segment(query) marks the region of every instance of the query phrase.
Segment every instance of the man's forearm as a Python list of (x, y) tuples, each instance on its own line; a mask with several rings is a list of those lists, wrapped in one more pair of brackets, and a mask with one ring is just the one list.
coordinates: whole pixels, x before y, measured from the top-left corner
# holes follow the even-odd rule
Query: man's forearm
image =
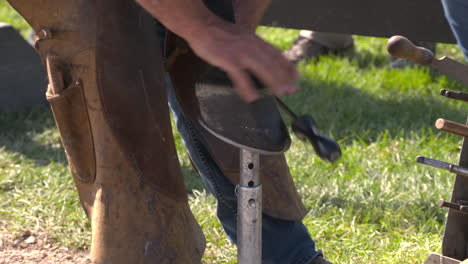
[(281, 52), (255, 35), (255, 28), (271, 0), (238, 0), (234, 3), (237, 22), (241, 24), (232, 24), (218, 17), (207, 8), (201, 0), (135, 0), (170, 30), (187, 41), (193, 52), (208, 63), (225, 71), (233, 82), (236, 90), (246, 102), (252, 102), (258, 98), (257, 90), (250, 76), (255, 75), (274, 95), (281, 95), (295, 92), (298, 88), (296, 83), (299, 74), (292, 64), (288, 62)]
[(223, 23), (223, 21), (210, 11), (201, 0), (135, 0), (140, 4), (150, 13), (170, 30), (183, 38), (186, 38), (197, 34), (202, 30), (212, 24)]
[(271, 2), (271, 0), (233, 0), (233, 5), (235, 10), (236, 16), (236, 22), (247, 27), (251, 30), (255, 30), (262, 18), (264, 13)]
[[(162, 23), (173, 32), (183, 37), (190, 36), (212, 24), (221, 23), (221, 19), (210, 11), (201, 0), (135, 0), (140, 4)], [(232, 0), (236, 16), (236, 23), (242, 25), (253, 31), (261, 21), (263, 14), (271, 2), (271, 0)]]

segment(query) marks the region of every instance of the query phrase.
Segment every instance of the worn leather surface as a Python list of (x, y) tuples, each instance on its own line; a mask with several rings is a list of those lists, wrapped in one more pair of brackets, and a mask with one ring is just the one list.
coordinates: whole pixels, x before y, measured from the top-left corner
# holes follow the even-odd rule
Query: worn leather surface
[[(290, 146), (291, 141), (286, 127), (277, 108), (274, 96), (263, 91), (260, 98), (253, 102), (249, 103), (244, 102), (234, 89), (234, 85), (225, 72), (215, 67), (213, 67), (202, 75), (195, 85), (195, 91), (200, 109), (201, 116), (198, 121), (202, 126), (220, 139), (239, 148), (248, 150), (268, 155), (280, 154), (286, 151)], [(260, 82), (257, 82), (258, 88), (264, 88)]]
[[(170, 74), (175, 93), (177, 98), (186, 118), (192, 123), (202, 136), (202, 140), (206, 145), (212, 157), (225, 175), (233, 184), (239, 184), (240, 166), (240, 158), (239, 149), (222, 141), (211, 134), (201, 126), (199, 125), (198, 121), (200, 114), (198, 102), (195, 93), (195, 83), (199, 77), (209, 66), (196, 56), (190, 51), (185, 52), (177, 52), (177, 59), (171, 60), (171, 64), (166, 67)], [(260, 166), (261, 179), (263, 186), (263, 193), (264, 213), (279, 219), (301, 221), (307, 212), (296, 189), (285, 158), (283, 154), (279, 155), (261, 155)], [(179, 38), (172, 34), (168, 35), (166, 43), (167, 54), (175, 54), (174, 49), (187, 50), (186, 44)], [(225, 118), (229, 118), (228, 112)]]
[[(48, 92), (47, 97), (55, 117), (58, 128), (60, 132), (63, 145), (67, 152), (67, 156), (72, 174), (81, 181), (87, 183), (91, 183), (95, 180), (96, 172), (96, 160), (94, 148), (93, 139), (91, 128), (89, 121), (87, 108), (83, 90), (81, 84), (77, 83), (70, 86), (62, 92), (58, 94)], [(48, 91), (58, 88), (51, 85)]]
[[(132, 0), (103, 0), (99, 1), (83, 0), (70, 1), (56, 0), (9, 0), (10, 4), (25, 18), (40, 36), (36, 46), (43, 59), (52, 54), (58, 58), (60, 66), (57, 71), (49, 74), (63, 80), (64, 91), (54, 95), (51, 101), (56, 121), (61, 133), (80, 198), (92, 225), (92, 239), (91, 256), (95, 263), (127, 264), (132, 263), (199, 263), (204, 250), (204, 237), (189, 208), (171, 131), (165, 89), (163, 85), (162, 68), (154, 20)], [(95, 175), (89, 177), (79, 171), (90, 171), (82, 160), (87, 160), (90, 150), (94, 148), (95, 162)], [(83, 127), (72, 133), (78, 121), (83, 122)], [(80, 88), (66, 91), (77, 82), (81, 83)], [(87, 133), (85, 128), (86, 119), (91, 127)], [(43, 28), (50, 34), (41, 34)], [(86, 108), (87, 113), (82, 112), (81, 108)]]

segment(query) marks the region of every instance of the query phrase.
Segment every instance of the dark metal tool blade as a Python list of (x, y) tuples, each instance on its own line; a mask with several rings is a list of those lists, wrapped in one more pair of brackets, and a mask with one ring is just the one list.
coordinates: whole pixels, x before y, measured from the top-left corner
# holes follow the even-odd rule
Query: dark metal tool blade
[(467, 177), (468, 177), (468, 169), (463, 167), (452, 164), (437, 160), (421, 156), (416, 157), (416, 162), (426, 165), (445, 170)]
[(448, 57), (443, 57), (440, 59), (434, 59), (432, 63), (432, 66), (438, 71), (443, 74), (468, 86), (468, 65), (463, 64)]
[(430, 255), (430, 257), (423, 263), (426, 264), (460, 264), (461, 262), (461, 261), (444, 256), (439, 254), (434, 253)]
[(423, 47), (418, 47), (406, 38), (402, 36), (394, 36), (387, 42), (387, 51), (393, 56), (404, 59), (408, 59), (418, 64), (425, 66), (431, 66), (443, 74), (468, 86), (468, 65), (456, 61), (447, 57), (443, 57), (440, 59), (436, 59), (433, 52)]
[(449, 98), (466, 102), (468, 102), (468, 94), (466, 93), (461, 92), (457, 92), (445, 89), (442, 89), (440, 92), (441, 95)]

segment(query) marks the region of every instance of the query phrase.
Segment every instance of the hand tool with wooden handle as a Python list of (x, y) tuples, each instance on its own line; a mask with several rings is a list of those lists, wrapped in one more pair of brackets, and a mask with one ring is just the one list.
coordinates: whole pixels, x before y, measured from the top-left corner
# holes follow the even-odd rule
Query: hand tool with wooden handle
[(402, 36), (394, 36), (387, 42), (387, 50), (392, 56), (404, 59), (408, 59), (418, 64), (425, 66), (431, 66), (443, 74), (468, 86), (468, 66), (447, 57), (443, 57), (440, 59), (436, 59), (431, 51), (422, 47), (418, 47), (406, 38)]
[(468, 137), (468, 126), (463, 124), (440, 118), (438, 119), (437, 119), (435, 123), (435, 127), (440, 130), (441, 130), (455, 134), (466, 137)]

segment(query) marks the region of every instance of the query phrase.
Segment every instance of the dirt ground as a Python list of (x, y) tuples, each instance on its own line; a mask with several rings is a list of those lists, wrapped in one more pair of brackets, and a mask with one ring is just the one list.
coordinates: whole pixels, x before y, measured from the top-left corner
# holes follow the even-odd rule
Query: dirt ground
[(8, 233), (0, 232), (0, 264), (59, 264), (92, 264), (88, 257), (88, 252), (84, 251), (70, 250), (66, 248), (56, 246), (50, 241), (46, 237), (36, 236), (30, 232), (26, 232), (18, 237), (15, 237)]

